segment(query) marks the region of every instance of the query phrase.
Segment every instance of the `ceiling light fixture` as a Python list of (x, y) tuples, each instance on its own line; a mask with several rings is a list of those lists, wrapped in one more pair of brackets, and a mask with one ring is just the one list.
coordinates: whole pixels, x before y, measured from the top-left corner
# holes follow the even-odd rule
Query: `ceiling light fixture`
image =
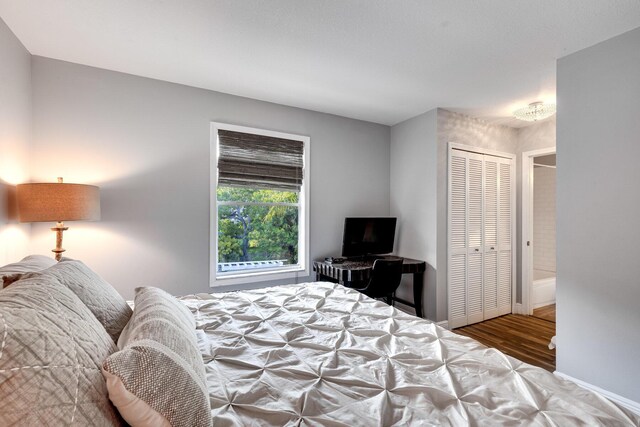
[(556, 113), (556, 104), (545, 104), (542, 102), (535, 102), (528, 105), (527, 107), (519, 109), (513, 112), (514, 117), (520, 120), (527, 121), (531, 122), (541, 120), (550, 117)]

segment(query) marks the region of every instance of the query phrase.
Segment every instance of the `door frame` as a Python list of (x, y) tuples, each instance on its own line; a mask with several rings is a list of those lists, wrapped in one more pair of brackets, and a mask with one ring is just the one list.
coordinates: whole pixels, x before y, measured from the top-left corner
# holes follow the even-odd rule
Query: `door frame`
[(486, 148), (468, 145), (449, 141), (447, 149), (447, 163), (446, 167), (447, 187), (447, 235), (446, 239), (447, 255), (447, 279), (446, 283), (447, 299), (447, 317), (450, 328), (452, 324), (451, 319), (450, 300), (449, 295), (450, 265), (449, 261), (451, 256), (449, 236), (451, 227), (451, 211), (450, 207), (451, 183), (449, 179), (452, 149), (499, 157), (506, 158), (511, 160), (511, 172), (512, 176), (511, 195), (511, 231), (512, 241), (511, 248), (512, 252), (511, 267), (511, 279), (512, 283), (511, 296), (511, 312), (516, 314), (517, 282), (517, 261), (518, 247), (516, 237), (516, 220), (517, 216), (516, 211), (517, 202), (516, 197), (516, 189), (517, 185), (516, 172), (517, 165), (516, 164), (517, 154), (499, 151)]
[(533, 278), (533, 246), (526, 244), (533, 241), (533, 190), (534, 180), (533, 176), (534, 166), (534, 158), (545, 155), (556, 154), (556, 145), (551, 147), (523, 152), (521, 160), (522, 169), (521, 184), (521, 244), (522, 264), (521, 273), (522, 295), (522, 314), (529, 315), (533, 314), (532, 294)]

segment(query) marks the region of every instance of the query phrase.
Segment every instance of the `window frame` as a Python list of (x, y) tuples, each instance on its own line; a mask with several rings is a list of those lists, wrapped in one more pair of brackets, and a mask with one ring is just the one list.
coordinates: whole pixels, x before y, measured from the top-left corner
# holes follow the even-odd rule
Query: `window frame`
[[(308, 276), (310, 268), (309, 257), (309, 250), (310, 160), (310, 137), (302, 135), (286, 133), (237, 125), (215, 122), (211, 122), (210, 135), (210, 183), (209, 244), (209, 286), (213, 288), (218, 287), (266, 281), (281, 280)], [(252, 270), (230, 274), (218, 275), (217, 269), (218, 259), (218, 206), (217, 195), (218, 179), (217, 166), (219, 154), (218, 149), (218, 130), (226, 130), (302, 141), (304, 145), (304, 158), (303, 181), (297, 206), (299, 207), (298, 226), (298, 264), (262, 270)]]

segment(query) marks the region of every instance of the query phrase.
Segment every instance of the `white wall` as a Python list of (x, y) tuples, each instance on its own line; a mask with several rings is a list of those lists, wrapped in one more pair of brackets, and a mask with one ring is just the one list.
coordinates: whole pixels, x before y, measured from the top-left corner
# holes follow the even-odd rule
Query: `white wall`
[[(58, 175), (67, 181), (94, 184), (101, 187), (102, 221), (94, 223), (71, 223), (64, 242), (68, 256), (82, 259), (114, 285), (126, 297), (131, 297), (136, 286), (154, 284), (176, 295), (197, 292), (209, 292), (209, 146), (211, 121), (236, 124), (311, 136), (311, 259), (340, 254), (344, 216), (385, 216), (389, 214), (389, 127), (280, 105), (33, 56), (34, 124), (34, 146), (32, 152), (33, 180), (53, 182)], [(46, 224), (33, 227), (33, 251), (47, 253), (54, 244), (54, 236)], [(298, 277), (297, 282), (309, 280), (313, 277)]]
[[(437, 317), (437, 300), (435, 271), (436, 267), (436, 237), (437, 231), (436, 186), (437, 154), (436, 134), (437, 112), (433, 110), (391, 127), (391, 195), (390, 203), (391, 215), (398, 217), (396, 253), (404, 257), (425, 260), (427, 264), (427, 270), (424, 277), (423, 304), (423, 315), (431, 320)], [(409, 301), (413, 301), (412, 286), (412, 278), (405, 277), (398, 291), (399, 296)]]
[(544, 167), (534, 167), (533, 215), (533, 268), (537, 270), (542, 270), (552, 272), (556, 272), (556, 169)]
[(557, 370), (640, 403), (640, 365), (637, 358), (640, 353), (640, 263), (638, 259), (640, 196), (640, 28), (560, 59), (558, 63), (558, 97), (557, 242)]
[(31, 137), (32, 114), (31, 93), (31, 55), (0, 18), (0, 265), (15, 261), (27, 255), (29, 232), (29, 226), (17, 223), (15, 208), (15, 184), (25, 182), (29, 177), (28, 154)]

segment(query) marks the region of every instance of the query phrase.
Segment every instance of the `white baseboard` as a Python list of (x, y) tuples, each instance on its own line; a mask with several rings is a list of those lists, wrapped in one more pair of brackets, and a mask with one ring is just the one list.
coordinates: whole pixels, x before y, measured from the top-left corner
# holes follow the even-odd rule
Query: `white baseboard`
[(533, 308), (535, 309), (546, 306), (551, 305), (556, 303), (555, 299), (551, 300), (549, 300), (538, 303), (534, 303)]
[(586, 382), (575, 378), (557, 371), (555, 371), (554, 374), (560, 377), (571, 381), (584, 388), (598, 393), (622, 407), (631, 411), (640, 416), (640, 403), (636, 402), (624, 397), (603, 389), (599, 387)]
[(443, 328), (448, 330), (449, 329), (448, 320), (443, 321), (437, 322), (436, 323), (437, 325), (442, 327)]
[(524, 315), (529, 313), (525, 313), (523, 307), (521, 303), (516, 303), (513, 308), (513, 314), (520, 314)]

